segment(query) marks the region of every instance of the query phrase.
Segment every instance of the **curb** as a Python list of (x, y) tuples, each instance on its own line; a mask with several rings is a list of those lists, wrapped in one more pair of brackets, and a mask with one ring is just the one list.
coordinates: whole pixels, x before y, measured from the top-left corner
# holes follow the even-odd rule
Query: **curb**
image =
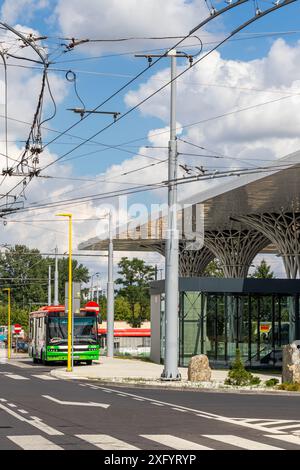
[(65, 380), (77, 380), (97, 382), (99, 384), (105, 386), (114, 386), (122, 388), (133, 388), (161, 390), (169, 390), (181, 392), (186, 391), (193, 392), (222, 393), (226, 393), (250, 395), (268, 395), (300, 397), (300, 392), (293, 392), (281, 390), (270, 389), (253, 389), (223, 388), (205, 387), (175, 386), (168, 385), (165, 383), (161, 385), (150, 383), (146, 383), (134, 382), (134, 379), (127, 382), (121, 380), (103, 379), (103, 378), (80, 376), (71, 374), (55, 369), (50, 372), (50, 376)]

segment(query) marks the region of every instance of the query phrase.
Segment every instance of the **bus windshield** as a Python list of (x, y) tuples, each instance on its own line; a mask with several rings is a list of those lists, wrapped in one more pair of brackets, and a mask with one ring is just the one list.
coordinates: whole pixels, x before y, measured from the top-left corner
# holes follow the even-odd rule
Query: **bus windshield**
[[(97, 343), (97, 322), (95, 317), (74, 317), (74, 343), (87, 343), (85, 342), (93, 343)], [(67, 317), (50, 317), (48, 320), (48, 341), (50, 344), (67, 343), (67, 339), (68, 321)]]

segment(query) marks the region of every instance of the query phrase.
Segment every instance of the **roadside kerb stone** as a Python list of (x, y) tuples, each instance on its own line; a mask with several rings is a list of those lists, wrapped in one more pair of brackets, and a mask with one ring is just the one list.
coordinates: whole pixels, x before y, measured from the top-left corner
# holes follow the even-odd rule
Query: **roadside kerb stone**
[[(259, 393), (264, 393), (273, 391), (277, 393), (281, 391), (260, 385), (256, 386), (238, 387), (223, 384), (229, 370), (212, 370), (212, 378), (211, 382), (203, 381), (192, 382), (188, 380), (187, 368), (179, 368), (183, 379), (179, 382), (174, 382), (162, 381), (159, 379), (162, 369), (161, 365), (135, 360), (112, 358), (101, 358), (100, 363), (89, 366), (85, 366), (75, 367), (73, 372), (66, 372), (66, 368), (58, 368), (51, 371), (51, 375), (57, 378), (64, 379), (97, 381), (96, 382), (107, 385), (116, 385), (142, 387), (153, 387), (159, 389), (195, 390), (230, 391), (245, 391)], [(273, 375), (268, 375), (258, 374), (263, 381), (273, 377)], [(290, 392), (283, 391), (285, 394)]]

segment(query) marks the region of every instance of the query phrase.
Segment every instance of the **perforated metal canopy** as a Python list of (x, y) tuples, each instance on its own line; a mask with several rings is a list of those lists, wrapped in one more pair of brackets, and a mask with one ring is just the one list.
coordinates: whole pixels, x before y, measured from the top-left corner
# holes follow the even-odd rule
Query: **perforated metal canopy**
[[(262, 165), (257, 164), (266, 168), (243, 176), (236, 176), (220, 180), (220, 184), (210, 189), (201, 192), (201, 179), (198, 183), (200, 192), (180, 202), (185, 205), (191, 205), (202, 204), (204, 212), (204, 230), (220, 230), (232, 228), (241, 229), (245, 228), (242, 223), (236, 221), (236, 217), (248, 214), (279, 212), (300, 211), (300, 150), (281, 158), (268, 164), (264, 161)], [(150, 220), (139, 222), (134, 225), (119, 227), (114, 242), (114, 249), (118, 251), (163, 251), (166, 226), (166, 214), (161, 214)], [(95, 237), (79, 245), (79, 250), (108, 250), (108, 240)], [(271, 244), (262, 251), (267, 252), (277, 252)], [(178, 212), (178, 220), (181, 216), (181, 212)]]

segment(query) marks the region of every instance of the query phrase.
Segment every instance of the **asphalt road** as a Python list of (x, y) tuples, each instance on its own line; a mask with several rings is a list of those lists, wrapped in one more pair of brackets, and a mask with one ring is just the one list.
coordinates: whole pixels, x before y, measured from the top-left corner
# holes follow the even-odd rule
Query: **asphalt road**
[(188, 450), (251, 450), (300, 449), (300, 395), (292, 396), (189, 391), (159, 390), (129, 387), (103, 386), (95, 382), (58, 380), (48, 375), (51, 368), (32, 364), (27, 362), (20, 361), (14, 364), (0, 364), (0, 450), (9, 449), (98, 450), (144, 450), (161, 451)]

